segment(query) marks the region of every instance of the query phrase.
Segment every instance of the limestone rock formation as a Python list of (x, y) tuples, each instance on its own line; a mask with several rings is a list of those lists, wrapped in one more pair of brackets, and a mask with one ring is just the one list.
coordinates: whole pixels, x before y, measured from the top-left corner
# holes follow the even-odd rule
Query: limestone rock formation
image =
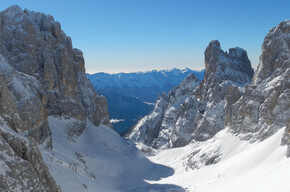
[(195, 75), (191, 74), (182, 81), (179, 86), (175, 87), (168, 95), (163, 94), (157, 102), (153, 111), (151, 114), (145, 117), (132, 129), (132, 133), (130, 133), (129, 137), (137, 141), (142, 142), (150, 146), (156, 147), (166, 146), (170, 145), (170, 137), (173, 131), (173, 128), (177, 121), (179, 117), (180, 111), (185, 111), (187, 107), (186, 105), (190, 100), (186, 101), (190, 93), (195, 89), (199, 82)]
[(0, 13), (0, 150), (0, 165), (5, 167), (0, 171), (0, 186), (6, 191), (61, 191), (51, 176), (39, 150), (51, 150), (52, 146), (51, 132), (48, 120), (48, 116), (56, 116), (62, 118), (74, 118), (81, 122), (78, 127), (69, 133), (70, 136), (75, 137), (79, 136), (85, 129), (88, 121), (92, 122), (95, 126), (104, 125), (110, 126), (106, 99), (96, 93), (85, 75), (84, 60), (81, 50), (73, 49), (71, 39), (65, 35), (61, 28), (60, 24), (54, 20), (52, 16), (27, 10), (23, 10), (17, 6), (11, 6)]
[(0, 94), (1, 98), (0, 103), (0, 112), (1, 116), (9, 125), (12, 129), (19, 133), (24, 133), (28, 135), (33, 136), (35, 140), (41, 143), (50, 136), (49, 127), (48, 129), (47, 113), (43, 104), (43, 91), (40, 87), (40, 83), (37, 79), (33, 77), (17, 71), (10, 65), (2, 55), (0, 55)]
[(41, 101), (41, 90), (38, 81), (33, 77), (29, 76), (17, 71), (0, 55), (0, 140), (0, 161), (1, 165), (0, 176), (0, 182), (1, 190), (6, 191), (60, 191), (59, 188), (51, 176), (38, 148), (36, 141), (45, 143), (46, 148), (51, 146), (50, 131), (48, 127), (47, 113)]
[[(277, 26), (270, 30), (265, 39), (262, 47), (263, 51), (260, 58), (260, 62), (254, 76), (252, 84), (248, 86), (239, 94), (235, 96), (235, 103), (229, 99), (228, 100), (229, 107), (227, 112), (225, 124), (231, 127), (235, 133), (242, 133), (242, 138), (253, 140), (262, 140), (269, 137), (281, 128), (285, 127), (290, 118), (290, 21), (284, 21)], [(233, 94), (228, 93), (228, 98), (233, 97)]]
[(77, 49), (73, 49), (71, 40), (61, 29), (60, 23), (55, 21), (52, 16), (27, 10), (23, 10), (17, 6), (12, 6), (0, 13), (0, 40), (0, 52), (9, 62), (14, 68), (18, 71), (36, 78), (39, 82), (44, 93), (42, 95), (42, 101), (49, 115), (71, 116), (84, 121), (88, 117), (91, 122), (98, 126), (100, 123), (105, 124), (109, 124), (108, 113), (105, 98), (96, 94), (85, 75), (84, 61), (83, 56), (81, 51)]
[[(169, 96), (163, 96), (157, 103), (153, 112), (148, 116), (142, 119), (132, 130), (128, 137), (136, 141), (144, 143), (155, 148), (168, 148), (184, 146), (193, 140), (198, 141), (205, 141), (213, 136), (224, 127), (225, 106), (226, 104), (225, 98), (227, 90), (233, 85), (242, 86), (250, 82), (253, 75), (253, 70), (247, 55), (246, 51), (238, 47), (230, 49), (228, 54), (222, 50), (218, 41), (211, 41), (205, 52), (205, 64), (206, 70), (204, 79), (200, 84), (196, 84), (189, 89), (186, 89), (186, 85), (195, 82), (192, 78), (186, 79), (176, 88), (183, 90), (183, 94), (174, 95), (174, 90), (167, 95)], [(174, 98), (170, 102), (170, 97)]]

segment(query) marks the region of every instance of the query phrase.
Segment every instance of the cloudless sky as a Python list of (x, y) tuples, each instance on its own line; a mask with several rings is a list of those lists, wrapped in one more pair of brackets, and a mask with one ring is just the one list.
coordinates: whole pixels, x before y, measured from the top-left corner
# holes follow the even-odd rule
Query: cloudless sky
[(290, 19), (290, 0), (241, 0), (237, 1), (229, 0), (115, 0), (0, 0), (0, 11), (16, 4), (23, 8), (52, 15), (55, 19), (61, 23), (62, 28), (67, 35), (72, 37), (73, 46), (83, 51), (86, 63), (86, 69), (88, 73), (101, 72), (127, 72), (144, 70), (188, 67), (194, 69), (204, 69), (204, 50), (210, 41), (216, 39), (220, 41), (223, 50), (227, 50), (232, 47), (241, 47), (247, 50), (250, 59), (254, 68), (258, 65), (263, 39), (269, 30), (283, 20)]

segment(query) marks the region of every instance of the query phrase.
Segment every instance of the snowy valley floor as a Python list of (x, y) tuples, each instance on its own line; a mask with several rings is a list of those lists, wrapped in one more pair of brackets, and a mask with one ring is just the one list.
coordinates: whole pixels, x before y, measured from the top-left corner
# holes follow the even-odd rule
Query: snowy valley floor
[[(51, 130), (53, 146), (52, 151), (42, 148), (41, 150), (44, 160), (47, 164), (51, 173), (64, 192), (131, 192), (167, 191), (184, 192), (184, 190), (178, 186), (169, 184), (149, 184), (146, 180), (157, 181), (164, 177), (168, 177), (174, 173), (172, 168), (151, 162), (136, 148), (134, 144), (130, 144), (123, 139), (113, 130), (106, 126), (95, 127), (88, 120), (87, 126), (83, 131), (79, 130), (79, 121), (71, 118), (65, 119), (66, 118), (49, 117), (49, 125)], [(79, 132), (81, 136), (75, 136)]]
[[(140, 144), (136, 145), (120, 137), (110, 127), (95, 127), (88, 121), (87, 127), (79, 136), (69, 135), (72, 131), (76, 133), (82, 130), (74, 130), (81, 123), (74, 119), (49, 117), (49, 123), (52, 134), (53, 146), (53, 151), (41, 149), (43, 157), (49, 168), (51, 173), (64, 192), (82, 191), (87, 192), (214, 192), (271, 192), (275, 191), (284, 192), (289, 192), (288, 184), (290, 173), (290, 159), (285, 158), (286, 147), (280, 145), (284, 129), (279, 130), (276, 134), (262, 142), (250, 143), (246, 141), (242, 141), (232, 134), (226, 129), (220, 132), (214, 137), (206, 142), (192, 143), (184, 147), (157, 151)], [(137, 148), (148, 153), (148, 157), (144, 156)]]
[[(200, 143), (191, 144), (182, 148), (170, 149), (160, 152), (156, 156), (147, 157), (153, 162), (167, 166), (174, 169), (174, 174), (158, 181), (146, 181), (152, 184), (174, 184), (180, 186), (189, 192), (245, 192), (271, 192), (275, 191), (284, 192), (289, 192), (290, 160), (285, 157), (286, 147), (281, 146), (281, 139), (285, 129), (281, 129), (276, 134), (264, 141), (251, 144), (249, 142), (240, 140), (235, 136), (224, 130), (219, 133), (212, 139), (200, 145)], [(190, 156), (197, 148), (201, 148), (198, 153), (209, 152), (220, 154), (218, 163), (211, 165), (202, 167), (195, 170), (188, 168), (190, 161), (196, 164), (200, 160), (190, 158)]]

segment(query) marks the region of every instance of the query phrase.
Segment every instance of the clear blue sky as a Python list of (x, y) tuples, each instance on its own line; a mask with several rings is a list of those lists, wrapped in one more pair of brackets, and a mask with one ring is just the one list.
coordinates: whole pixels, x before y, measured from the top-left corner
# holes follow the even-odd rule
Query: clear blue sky
[(214, 39), (218, 39), (224, 51), (237, 46), (246, 49), (253, 66), (257, 66), (263, 40), (269, 30), (283, 20), (290, 19), (290, 0), (242, 0), (238, 1), (228, 0), (103, 0), (1, 0), (0, 9), (3, 10), (11, 5), (16, 4), (23, 8), (46, 13), (54, 16), (55, 20), (60, 22), (65, 33), (72, 37), (73, 46), (80, 49), (84, 52), (87, 72), (92, 73), (101, 71), (108, 72), (126, 72), (155, 69), (188, 67), (194, 69), (204, 69), (204, 51), (209, 42)]

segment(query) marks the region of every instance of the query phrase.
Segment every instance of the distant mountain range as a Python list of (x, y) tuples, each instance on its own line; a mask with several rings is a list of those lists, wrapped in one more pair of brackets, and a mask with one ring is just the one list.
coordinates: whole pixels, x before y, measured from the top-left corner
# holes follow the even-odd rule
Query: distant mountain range
[(143, 72), (125, 73), (110, 74), (106, 73), (86, 74), (97, 92), (103, 95), (107, 98), (111, 122), (114, 126), (114, 128), (117, 132), (122, 133), (132, 126), (142, 117), (143, 117), (153, 110), (155, 102), (162, 93), (166, 93), (176, 86), (186, 77), (190, 74), (193, 74), (201, 81), (204, 75), (204, 70), (198, 71), (192, 70), (188, 68), (180, 69), (173, 68), (175, 69), (161, 70), (155, 70)]

